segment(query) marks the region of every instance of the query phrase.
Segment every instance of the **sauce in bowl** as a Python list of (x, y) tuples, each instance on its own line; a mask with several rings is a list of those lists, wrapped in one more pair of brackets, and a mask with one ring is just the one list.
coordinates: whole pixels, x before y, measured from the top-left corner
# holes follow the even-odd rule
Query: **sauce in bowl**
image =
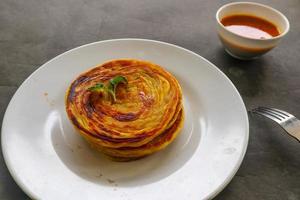
[(231, 15), (225, 17), (221, 19), (221, 23), (230, 31), (239, 35), (250, 38), (257, 39), (269, 39), (278, 36), (280, 33), (277, 28), (273, 23), (261, 18), (255, 16), (247, 15)]

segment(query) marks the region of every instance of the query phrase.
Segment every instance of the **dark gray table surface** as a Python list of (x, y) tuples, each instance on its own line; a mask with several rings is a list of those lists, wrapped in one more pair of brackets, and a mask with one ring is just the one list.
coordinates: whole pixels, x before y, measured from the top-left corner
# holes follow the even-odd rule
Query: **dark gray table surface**
[[(213, 63), (225, 73), (233, 82), (241, 94), (248, 109), (261, 105), (277, 107), (290, 112), (300, 118), (300, 0), (269, 0), (259, 1), (282, 11), (290, 19), (291, 30), (278, 47), (259, 59), (251, 61), (241, 61), (233, 59), (225, 53), (218, 39), (215, 29), (215, 13), (220, 6), (229, 1), (179, 0), (46, 0), (42, 1), (26, 0), (0, 0), (0, 123), (2, 121), (5, 110), (13, 94), (24, 80), (35, 70), (44, 63), (55, 56), (80, 45), (96, 41), (115, 38), (144, 38), (164, 41), (185, 47), (201, 55)], [(218, 195), (215, 199), (237, 199), (250, 200), (255, 199), (278, 200), (300, 200), (300, 144), (285, 134), (283, 130), (273, 122), (259, 116), (249, 115), (250, 133), (248, 150), (240, 169), (229, 185)], [(15, 183), (8, 171), (1, 152), (0, 157), (0, 199), (29, 199)]]

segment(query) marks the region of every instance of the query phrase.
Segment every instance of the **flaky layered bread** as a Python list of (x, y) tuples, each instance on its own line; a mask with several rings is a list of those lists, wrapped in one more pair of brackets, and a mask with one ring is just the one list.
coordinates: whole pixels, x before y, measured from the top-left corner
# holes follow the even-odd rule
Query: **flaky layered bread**
[[(75, 127), (79, 132), (94, 148), (103, 152), (106, 154), (119, 160), (128, 160), (146, 156), (163, 148), (176, 138), (182, 126), (184, 120), (184, 116), (182, 102), (182, 92), (179, 84), (175, 77), (158, 65), (148, 62), (138, 60), (126, 59), (114, 60), (103, 64), (83, 73), (73, 81), (66, 93), (66, 110), (69, 118)], [(128, 84), (121, 84), (116, 87), (116, 101), (112, 102), (110, 98), (105, 98), (104, 95), (93, 92), (88, 89), (99, 83), (107, 84), (110, 80), (118, 75), (126, 78)]]

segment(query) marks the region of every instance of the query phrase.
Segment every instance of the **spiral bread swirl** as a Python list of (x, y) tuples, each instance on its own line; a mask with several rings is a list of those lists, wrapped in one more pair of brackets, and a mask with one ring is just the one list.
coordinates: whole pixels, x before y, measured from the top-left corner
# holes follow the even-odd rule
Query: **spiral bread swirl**
[[(122, 59), (110, 61), (92, 69), (82, 74), (73, 81), (66, 93), (66, 108), (67, 114), (74, 126), (85, 139), (96, 149), (103, 152), (108, 155), (119, 160), (130, 160), (140, 158), (155, 152), (165, 147), (175, 139), (182, 127), (184, 119), (183, 115), (182, 94), (180, 86), (177, 80), (168, 72), (159, 66), (153, 63), (137, 60)], [(120, 76), (126, 77), (128, 83), (118, 85), (116, 91), (116, 103), (100, 94), (91, 91), (88, 89), (100, 82), (106, 85), (113, 77)]]

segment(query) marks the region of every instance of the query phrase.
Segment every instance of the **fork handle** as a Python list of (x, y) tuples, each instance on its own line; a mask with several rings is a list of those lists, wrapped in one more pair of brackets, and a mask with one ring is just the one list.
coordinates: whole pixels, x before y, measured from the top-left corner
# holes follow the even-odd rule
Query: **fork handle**
[(300, 142), (300, 122), (299, 120), (295, 118), (296, 119), (291, 122), (287, 122), (290, 124), (283, 125), (284, 128), (289, 135), (293, 137)]

